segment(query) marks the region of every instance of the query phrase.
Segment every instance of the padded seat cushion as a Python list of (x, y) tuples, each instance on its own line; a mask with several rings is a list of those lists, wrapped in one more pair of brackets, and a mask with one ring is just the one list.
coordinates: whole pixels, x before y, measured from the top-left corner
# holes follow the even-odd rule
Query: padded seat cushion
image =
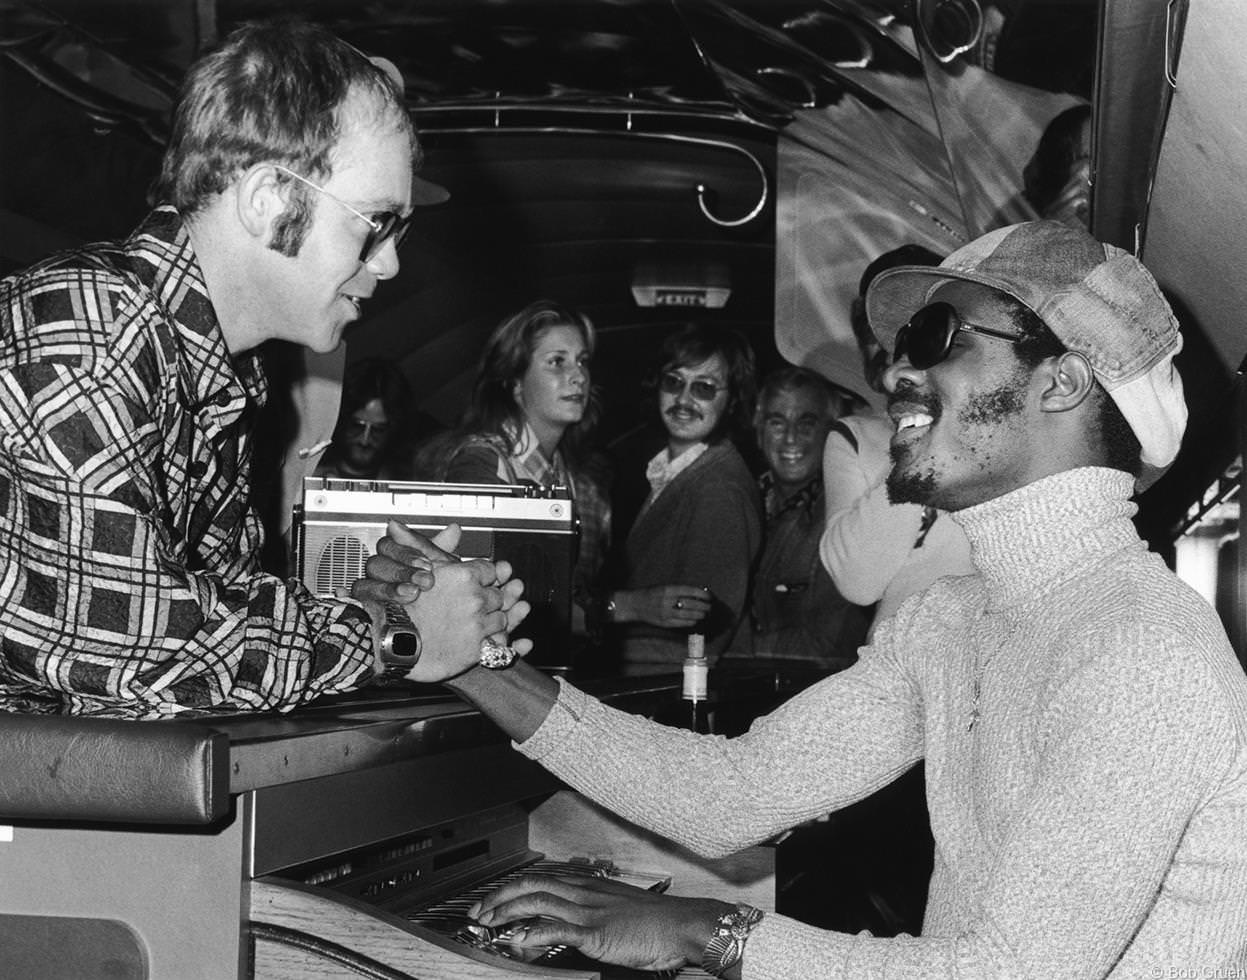
[(175, 721), (151, 722), (7, 713), (0, 712), (0, 819), (177, 824), (209, 824), (224, 815), (229, 807), (228, 781), (229, 737), (204, 725)]

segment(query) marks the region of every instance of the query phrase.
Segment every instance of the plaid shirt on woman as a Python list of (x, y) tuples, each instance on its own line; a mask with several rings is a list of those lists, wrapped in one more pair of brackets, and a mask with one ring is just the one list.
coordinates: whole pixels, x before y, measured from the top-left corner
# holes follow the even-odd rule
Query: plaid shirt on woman
[(495, 482), (506, 485), (516, 485), (528, 481), (543, 487), (566, 486), (574, 499), (580, 530), (578, 541), (573, 600), (587, 610), (596, 602), (602, 586), (600, 581), (611, 534), (611, 511), (608, 497), (595, 480), (586, 473), (573, 474), (557, 449), (553, 461), (545, 459), (532, 428), (526, 425), (523, 432), (512, 436), (512, 443), (518, 443), (516, 450), (510, 452), (508, 440), (497, 434), (480, 433), (469, 436), (453, 449), (440, 471), (440, 478), (458, 482)]
[(368, 616), (355, 604), (317, 601), (302, 585), (259, 573), (262, 526), (248, 503), (252, 421), (266, 399), (266, 384), (256, 355), (231, 360), (182, 221), (172, 208), (156, 209), (127, 242), (91, 245), (53, 258), (0, 283), (0, 709), (158, 717), (199, 709), (287, 709), (327, 692), (354, 687), (371, 676), (372, 646)]

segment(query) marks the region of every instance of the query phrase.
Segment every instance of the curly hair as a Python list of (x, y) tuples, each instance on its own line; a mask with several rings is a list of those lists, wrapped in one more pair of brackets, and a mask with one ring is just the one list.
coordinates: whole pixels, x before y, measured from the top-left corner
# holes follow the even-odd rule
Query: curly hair
[[(173, 204), (184, 216), (194, 216), (252, 165), (275, 162), (313, 180), (325, 180), (332, 174), (331, 157), (342, 136), (345, 104), (372, 112), (370, 121), (407, 133), (415, 166), (421, 161), (415, 129), (406, 111), (403, 92), (393, 79), (358, 50), (321, 27), (290, 15), (246, 24), (233, 31), (218, 49), (196, 62), (185, 77), (174, 113), (171, 135), (152, 196), (160, 202)], [(298, 254), (310, 219), (312, 189), (281, 173), (278, 180), (292, 184), (288, 208), (276, 224), (272, 248), (286, 255)]]

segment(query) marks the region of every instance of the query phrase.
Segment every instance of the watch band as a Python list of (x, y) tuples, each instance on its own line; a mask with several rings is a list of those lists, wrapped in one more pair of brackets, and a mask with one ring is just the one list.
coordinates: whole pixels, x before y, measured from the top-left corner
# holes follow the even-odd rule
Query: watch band
[(739, 902), (735, 908), (720, 915), (702, 956), (702, 970), (716, 977), (723, 977), (730, 968), (740, 961), (749, 935), (763, 918), (762, 910)]
[(420, 634), (402, 605), (397, 602), (386, 602), (385, 607), (385, 619), (381, 631), (380, 655), (384, 669), (380, 677), (385, 680), (402, 679), (419, 661), (422, 650)]

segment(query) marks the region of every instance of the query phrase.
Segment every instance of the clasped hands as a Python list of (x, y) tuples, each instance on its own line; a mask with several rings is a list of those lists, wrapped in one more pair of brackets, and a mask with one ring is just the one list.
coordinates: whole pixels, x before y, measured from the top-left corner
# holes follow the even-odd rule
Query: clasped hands
[[(513, 575), (508, 561), (461, 560), (454, 554), (462, 530), (453, 523), (429, 539), (396, 521), (389, 521), (386, 534), (377, 544), (376, 553), (366, 561), (365, 576), (354, 583), (350, 594), (366, 608), (378, 629), (384, 618), (384, 603), (402, 602), (421, 637), (424, 653), (406, 678), (423, 682), (443, 681), (467, 671), (479, 662), (482, 641), (489, 637), (506, 645), (508, 634), (518, 626), (529, 612), (529, 603), (521, 599), (524, 583)], [(531, 641), (522, 638), (510, 644), (523, 656), (531, 650)]]
[(734, 906), (712, 899), (674, 897), (605, 878), (555, 876), (530, 873), (508, 882), (477, 903), (469, 912), (481, 925), (496, 928), (511, 927), (511, 942), (522, 947), (566, 944), (599, 961), (640, 970), (663, 971), (698, 963), (720, 915)]

